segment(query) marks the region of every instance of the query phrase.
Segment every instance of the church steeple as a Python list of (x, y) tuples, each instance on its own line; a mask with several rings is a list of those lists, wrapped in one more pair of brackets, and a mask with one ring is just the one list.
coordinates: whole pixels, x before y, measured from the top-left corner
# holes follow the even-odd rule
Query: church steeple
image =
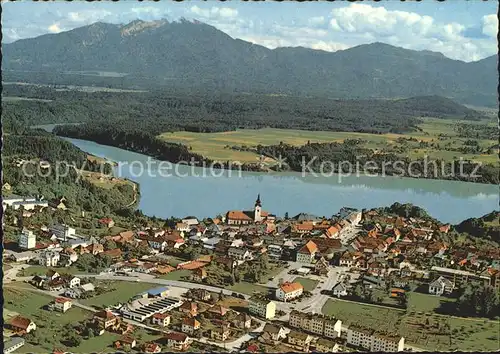
[(254, 212), (254, 221), (257, 222), (258, 222), (262, 221), (261, 210), (261, 206), (260, 193), (255, 203)]
[(256, 199), (255, 206), (257, 206), (261, 207), (261, 205), (260, 194), (258, 194), (257, 201)]

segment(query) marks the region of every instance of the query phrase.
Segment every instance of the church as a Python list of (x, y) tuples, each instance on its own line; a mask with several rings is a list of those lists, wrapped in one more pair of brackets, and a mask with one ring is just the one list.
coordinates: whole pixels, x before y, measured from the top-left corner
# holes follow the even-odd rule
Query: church
[(258, 223), (263, 221), (267, 219), (272, 216), (267, 212), (262, 210), (262, 204), (260, 198), (260, 194), (259, 194), (255, 203), (254, 210), (248, 211), (229, 211), (226, 216), (226, 221), (228, 225), (246, 225), (252, 223)]

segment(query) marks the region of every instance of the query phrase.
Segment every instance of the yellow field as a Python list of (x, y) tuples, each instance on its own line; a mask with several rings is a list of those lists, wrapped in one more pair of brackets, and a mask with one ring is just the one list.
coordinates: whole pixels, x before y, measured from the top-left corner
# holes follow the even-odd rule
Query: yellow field
[[(425, 118), (420, 127), (424, 132), (414, 132), (406, 134), (373, 134), (349, 132), (314, 131), (278, 129), (267, 128), (263, 129), (244, 129), (235, 131), (215, 133), (200, 133), (184, 132), (164, 133), (159, 137), (169, 142), (181, 143), (191, 147), (192, 151), (214, 160), (250, 162), (259, 162), (259, 156), (251, 151), (239, 151), (229, 148), (234, 146), (251, 148), (259, 145), (273, 145), (281, 142), (297, 146), (306, 144), (308, 141), (321, 143), (328, 142), (341, 142), (347, 139), (361, 139), (366, 140), (365, 147), (379, 150), (393, 146), (399, 137), (412, 137), (425, 142), (439, 142), (441, 146), (448, 142), (453, 146), (461, 146), (466, 139), (457, 137), (454, 127), (459, 121), (471, 124), (485, 124), (484, 122), (476, 123), (475, 122)], [(495, 163), (498, 159), (496, 154), (484, 155), (462, 154), (455, 151), (438, 150), (431, 148), (422, 149), (415, 146), (407, 153), (411, 157), (420, 157), (427, 155), (433, 158), (438, 158), (449, 160), (459, 156), (468, 159), (485, 163)], [(493, 140), (479, 140), (480, 146), (484, 148), (498, 144)], [(451, 137), (444, 141), (439, 141), (438, 134), (445, 134)]]

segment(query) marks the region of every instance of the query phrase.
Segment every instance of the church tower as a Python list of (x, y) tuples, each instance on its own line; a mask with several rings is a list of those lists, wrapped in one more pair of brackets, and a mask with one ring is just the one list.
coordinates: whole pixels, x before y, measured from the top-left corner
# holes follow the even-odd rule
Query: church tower
[(261, 210), (261, 206), (260, 193), (255, 203), (254, 212), (254, 221), (257, 222), (258, 222), (262, 221)]

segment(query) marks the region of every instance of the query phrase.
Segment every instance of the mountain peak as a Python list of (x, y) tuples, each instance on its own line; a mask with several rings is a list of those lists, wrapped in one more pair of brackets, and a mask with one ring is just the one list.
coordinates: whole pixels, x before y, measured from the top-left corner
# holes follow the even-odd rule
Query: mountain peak
[(144, 21), (139, 19), (133, 21), (128, 24), (121, 27), (121, 32), (122, 36), (128, 36), (143, 32), (143, 31), (160, 27), (169, 23), (166, 19), (159, 20), (153, 21)]

